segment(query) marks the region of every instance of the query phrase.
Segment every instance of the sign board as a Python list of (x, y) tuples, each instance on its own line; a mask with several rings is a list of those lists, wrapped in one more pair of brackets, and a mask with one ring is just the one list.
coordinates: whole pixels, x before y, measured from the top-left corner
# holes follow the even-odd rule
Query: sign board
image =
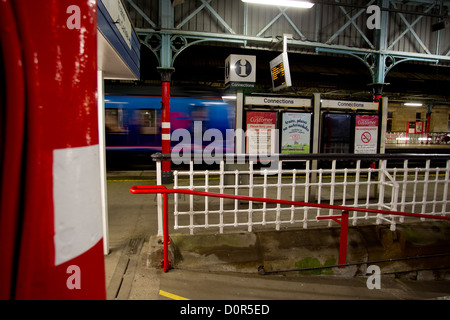
[(276, 146), (277, 112), (247, 112), (246, 117), (246, 152), (249, 154), (274, 154), (276, 151)]
[(123, 5), (121, 0), (101, 0), (107, 10), (112, 19), (116, 25), (119, 32), (123, 38), (130, 49), (131, 49), (132, 36), (132, 32), (131, 23), (128, 17), (127, 12)]
[(292, 86), (290, 71), (287, 52), (284, 52), (278, 56), (270, 62), (271, 78), (272, 78), (273, 90), (276, 91), (286, 87)]
[(289, 113), (287, 112), (282, 114), (282, 130), (281, 153), (297, 154), (298, 153), (309, 153), (310, 151), (311, 117), (311, 113)]
[(423, 133), (423, 122), (421, 121), (407, 121), (407, 133), (412, 134), (419, 134)]
[(423, 122), (421, 121), (416, 121), (416, 133), (419, 134), (423, 133)]
[(322, 100), (321, 103), (321, 107), (324, 108), (348, 109), (369, 110), (378, 110), (379, 104), (374, 102), (362, 102), (354, 101), (332, 100)]
[(378, 124), (378, 115), (357, 115), (355, 119), (355, 137), (354, 154), (377, 154)]
[(309, 99), (292, 98), (278, 97), (251, 96), (245, 96), (245, 105), (260, 105), (273, 106), (290, 107), (288, 106), (295, 107), (311, 107), (311, 100)]
[(229, 55), (225, 61), (225, 84), (231, 87), (236, 88), (253, 88), (256, 80), (256, 56), (252, 55)]
[(407, 121), (407, 133), (411, 134), (415, 134), (415, 129), (416, 125), (415, 121)]

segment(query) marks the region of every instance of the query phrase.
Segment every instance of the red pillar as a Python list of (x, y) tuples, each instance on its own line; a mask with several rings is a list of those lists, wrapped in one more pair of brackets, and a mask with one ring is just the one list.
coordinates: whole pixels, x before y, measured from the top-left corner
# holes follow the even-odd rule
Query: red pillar
[(17, 237), (19, 220), (19, 213), (22, 201), (21, 197), (22, 177), (21, 165), (23, 153), (25, 115), (25, 101), (24, 90), (25, 90), (22, 49), (12, 5), (10, 1), (0, 1), (0, 47), (3, 59), (0, 64), (3, 64), (4, 72), (0, 77), (3, 78), (0, 84), (6, 93), (4, 99), (0, 99), (0, 109), (4, 112), (0, 112), (0, 128), (2, 128), (0, 136), (0, 300), (10, 299), (13, 286), (13, 280), (15, 249), (15, 242)]
[[(105, 299), (106, 295), (102, 235), (97, 109), (97, 5), (95, 1), (87, 0), (32, 1), (26, 0), (13, 0), (12, 4), (19, 32), (25, 71), (26, 120), (22, 185), (19, 232), (20, 238), (16, 245), (14, 299)], [(19, 181), (10, 181), (13, 185)]]
[(382, 97), (382, 94), (374, 94), (374, 102), (380, 102)]
[[(341, 227), (340, 236), (340, 241), (339, 260), (338, 264), (346, 264), (347, 252), (348, 232), (348, 218), (349, 214), (348, 211), (342, 211), (341, 219), (340, 223)], [(343, 268), (345, 267), (341, 267), (339, 268)]]
[[(170, 88), (171, 76), (174, 71), (174, 68), (157, 68), (161, 76), (162, 84), (162, 131), (161, 129), (162, 136), (162, 154), (171, 154), (171, 137), (170, 135), (171, 131), (170, 102)], [(162, 184), (169, 184), (173, 182), (173, 178), (171, 170), (171, 161), (162, 161)]]
[[(163, 107), (162, 112), (162, 154), (170, 154), (171, 150), (170, 130), (170, 82), (162, 82), (162, 103)], [(171, 161), (163, 161), (162, 168), (163, 172), (170, 172), (171, 168)]]
[(373, 101), (381, 103), (381, 101), (383, 90), (383, 85), (385, 84), (376, 83), (378, 84), (372, 84), (373, 86)]
[(168, 200), (168, 196), (170, 196), (166, 193), (163, 193), (163, 226), (164, 230), (163, 235), (163, 245), (164, 249), (163, 256), (163, 266), (164, 272), (167, 272), (171, 267), (171, 262), (169, 261), (168, 252), (168, 246), (170, 241), (169, 238), (169, 224), (168, 205), (169, 207)]

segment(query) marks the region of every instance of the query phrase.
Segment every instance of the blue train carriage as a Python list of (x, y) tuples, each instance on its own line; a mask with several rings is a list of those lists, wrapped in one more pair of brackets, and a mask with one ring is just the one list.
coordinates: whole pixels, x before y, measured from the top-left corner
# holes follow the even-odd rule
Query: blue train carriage
[[(108, 164), (115, 165), (119, 164), (123, 167), (148, 164), (151, 153), (161, 152), (161, 114), (162, 108), (161, 97), (155, 96), (129, 96), (107, 95), (105, 99), (105, 125), (107, 158)], [(227, 129), (234, 129), (235, 107), (221, 98), (199, 97), (171, 97), (171, 130), (184, 129), (190, 132), (192, 148), (200, 148), (200, 145), (194, 146), (208, 129), (217, 129), (225, 140)], [(211, 141), (200, 140), (201, 148), (205, 148)], [(227, 152), (227, 144), (224, 139), (223, 152)], [(180, 141), (172, 141), (172, 148), (178, 145)], [(194, 129), (198, 130), (194, 136)]]

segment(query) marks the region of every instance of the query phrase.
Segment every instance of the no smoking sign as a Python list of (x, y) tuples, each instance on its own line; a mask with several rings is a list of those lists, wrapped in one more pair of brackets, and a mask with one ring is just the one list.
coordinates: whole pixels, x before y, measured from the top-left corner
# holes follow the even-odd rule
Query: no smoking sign
[(362, 142), (367, 144), (368, 143), (371, 141), (371, 135), (370, 133), (366, 131), (367, 132), (363, 132), (361, 136), (361, 140)]
[(357, 115), (355, 120), (355, 124), (354, 153), (365, 154), (374, 154), (377, 152), (378, 122), (378, 115)]

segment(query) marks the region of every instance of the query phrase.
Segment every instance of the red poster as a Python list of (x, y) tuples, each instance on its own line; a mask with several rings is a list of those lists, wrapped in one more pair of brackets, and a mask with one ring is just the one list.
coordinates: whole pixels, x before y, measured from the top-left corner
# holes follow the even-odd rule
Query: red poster
[(276, 146), (277, 112), (247, 112), (246, 117), (246, 152), (249, 154), (272, 154), (276, 152)]
[(377, 151), (378, 127), (378, 115), (356, 115), (355, 132), (355, 145), (354, 154), (375, 154)]

